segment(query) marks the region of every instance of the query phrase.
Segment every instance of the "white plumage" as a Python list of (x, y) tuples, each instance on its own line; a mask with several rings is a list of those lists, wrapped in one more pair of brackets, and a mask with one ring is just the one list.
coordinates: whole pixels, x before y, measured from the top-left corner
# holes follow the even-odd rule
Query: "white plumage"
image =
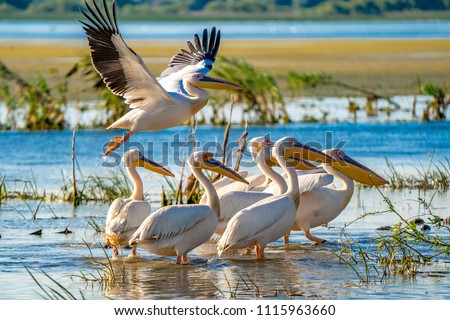
[(112, 124), (108, 129), (128, 129), (123, 137), (116, 137), (110, 143), (104, 156), (107, 156), (122, 145), (133, 133), (140, 131), (157, 131), (178, 125), (183, 123), (205, 106), (208, 100), (208, 93), (200, 88), (225, 89), (243, 89), (239, 85), (220, 79), (205, 76), (212, 69), (220, 44), (220, 31), (213, 27), (208, 37), (208, 31), (204, 28), (201, 41), (198, 35), (194, 34), (194, 44), (187, 42), (190, 52), (183, 49), (171, 58), (168, 68), (157, 78), (152, 74), (143, 61), (124, 41), (118, 29), (115, 1), (111, 13), (105, 0), (101, 10), (94, 0), (94, 9), (85, 1), (88, 12), (81, 11), (90, 22), (80, 21), (83, 25), (89, 44), (93, 66), (102, 78), (108, 88), (115, 94), (124, 98), (132, 110)]
[[(294, 168), (289, 165), (286, 161), (284, 155), (287, 148), (298, 149), (301, 153), (302, 149), (306, 149), (311, 153), (325, 157), (321, 152), (312, 149), (298, 143), (294, 138), (287, 137), (277, 141), (273, 149), (273, 154), (277, 161), (288, 174), (289, 184), (288, 190), (281, 195), (268, 197), (255, 204), (240, 211), (229, 221), (228, 225), (217, 246), (220, 255), (225, 251), (232, 248), (242, 248), (254, 245), (256, 250), (256, 258), (264, 258), (264, 249), (268, 243), (276, 240), (284, 235), (292, 226), (295, 219), (298, 202), (299, 187), (297, 175)], [(308, 183), (303, 191), (313, 187), (315, 183)]]
[[(338, 189), (323, 186), (330, 184), (334, 180), (327, 181), (323, 179), (322, 183), (317, 184), (317, 187), (310, 191), (306, 192), (300, 194), (300, 204), (297, 210), (296, 217), (292, 230), (302, 230), (305, 234), (306, 238), (314, 242), (321, 243), (326, 241), (311, 234), (310, 229), (317, 227), (332, 221), (345, 209), (352, 197), (354, 190), (354, 181), (344, 173), (332, 167), (337, 163), (323, 163), (323, 168), (329, 173), (328, 176), (334, 177), (343, 183), (342, 187)], [(346, 155), (342, 150), (336, 149), (332, 149), (323, 151), (335, 160), (346, 162), (346, 166), (339, 166), (340, 170), (346, 171), (350, 174), (357, 169), (357, 174), (361, 176), (364, 171), (367, 175), (374, 174), (371, 170), (363, 166)], [(289, 243), (289, 233), (284, 236), (284, 243)], [(381, 179), (377, 179), (381, 184)]]
[[(118, 258), (118, 246), (128, 246), (128, 242), (130, 238), (140, 225), (151, 213), (151, 207), (150, 203), (144, 200), (143, 187), (142, 181), (136, 170), (136, 165), (158, 173), (166, 175), (173, 176), (171, 172), (146, 158), (137, 150), (131, 150), (126, 152), (123, 158), (123, 162), (132, 181), (134, 186), (132, 194), (128, 199), (119, 198), (114, 200), (109, 209), (107, 214), (105, 232), (106, 244), (113, 246), (113, 258)], [(135, 247), (130, 255), (132, 256), (136, 255)]]
[(139, 245), (148, 251), (163, 256), (177, 256), (176, 263), (184, 263), (187, 261), (187, 253), (208, 240), (214, 232), (217, 225), (220, 212), (220, 206), (217, 194), (212, 184), (208, 179), (201, 171), (201, 169), (211, 170), (229, 177), (238, 181), (247, 182), (235, 172), (214, 159), (211, 153), (195, 152), (189, 158), (188, 162), (193, 174), (203, 186), (208, 196), (208, 202), (204, 205), (176, 205), (164, 207), (158, 210), (145, 220), (131, 238), (129, 242), (132, 246)]

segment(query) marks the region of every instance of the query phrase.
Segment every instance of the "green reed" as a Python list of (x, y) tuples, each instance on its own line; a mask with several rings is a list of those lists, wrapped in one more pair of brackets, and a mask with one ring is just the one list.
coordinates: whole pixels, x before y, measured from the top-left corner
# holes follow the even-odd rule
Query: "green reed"
[[(387, 206), (386, 213), (395, 214), (398, 218), (398, 223), (384, 231), (380, 231), (377, 237), (370, 239), (369, 243), (365, 248), (356, 240), (347, 235), (346, 228), (356, 222), (379, 212), (367, 213), (345, 225), (340, 231), (342, 246), (339, 254), (335, 253), (339, 260), (349, 267), (362, 283), (381, 282), (391, 276), (399, 274), (406, 276), (415, 276), (420, 266), (434, 261), (441, 256), (446, 257), (450, 255), (450, 237), (436, 234), (430, 235), (419, 230), (414, 221), (405, 219), (394, 206), (391, 200), (377, 188)], [(445, 225), (445, 220), (434, 214), (431, 209), (431, 200), (427, 202), (421, 198), (417, 199), (427, 219), (427, 224), (436, 230), (450, 231), (449, 227)]]

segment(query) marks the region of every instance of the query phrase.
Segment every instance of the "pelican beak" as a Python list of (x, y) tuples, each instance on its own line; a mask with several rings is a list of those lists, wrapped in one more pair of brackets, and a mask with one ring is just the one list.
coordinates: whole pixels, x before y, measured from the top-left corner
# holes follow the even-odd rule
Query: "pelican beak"
[(328, 155), (314, 148), (305, 145), (300, 143), (297, 143), (291, 147), (285, 150), (285, 156), (287, 159), (291, 158), (300, 159), (304, 160), (304, 159), (315, 162), (327, 163), (331, 163), (335, 160)]
[(288, 160), (286, 161), (296, 169), (294, 170), (307, 170), (318, 169), (318, 167), (311, 163), (311, 162), (297, 158), (293, 157), (289, 157), (285, 160)]
[(137, 165), (144, 168), (162, 175), (170, 176), (174, 177), (174, 174), (169, 171), (169, 170), (147, 158), (143, 156), (141, 156), (139, 160)]
[(204, 77), (200, 79), (198, 83), (195, 84), (195, 86), (204, 88), (215, 89), (236, 90), (241, 90), (245, 87), (222, 79), (205, 76)]
[(205, 169), (213, 171), (227, 177), (240, 182), (247, 184), (249, 184), (249, 182), (247, 181), (241, 176), (233, 170), (227, 167), (218, 161), (212, 158), (207, 159), (209, 160), (204, 160), (203, 162), (205, 166)]
[(383, 185), (389, 182), (373, 171), (350, 157), (346, 155), (336, 160), (331, 163), (332, 167), (338, 170), (346, 175), (352, 179), (358, 182), (369, 185)]

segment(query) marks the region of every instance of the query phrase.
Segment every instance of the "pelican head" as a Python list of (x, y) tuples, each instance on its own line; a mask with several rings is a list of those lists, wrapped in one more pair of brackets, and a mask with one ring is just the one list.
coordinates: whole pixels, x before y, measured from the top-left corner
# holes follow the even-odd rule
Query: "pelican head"
[(252, 139), (247, 142), (247, 145), (248, 149), (252, 155), (252, 156), (257, 155), (260, 151), (262, 149), (273, 145), (273, 142), (268, 138), (264, 136), (260, 136)]
[(193, 152), (189, 158), (189, 164), (195, 168), (208, 170), (213, 171), (221, 175), (225, 176), (234, 180), (248, 184), (248, 182), (241, 176), (233, 170), (227, 167), (220, 162), (213, 158), (213, 154), (209, 152)]
[(383, 185), (389, 182), (373, 171), (350, 157), (344, 153), (345, 152), (337, 148), (333, 149), (326, 150), (323, 152), (335, 159), (331, 164), (332, 167), (338, 170), (346, 175), (352, 179), (358, 182), (369, 185)]
[(275, 144), (274, 148), (280, 148), (284, 151), (284, 155), (286, 159), (291, 159), (291, 161), (296, 159), (301, 160), (307, 160), (316, 162), (329, 163), (333, 162), (333, 158), (326, 154), (314, 148), (305, 145), (299, 142), (293, 137), (285, 137), (278, 140)]
[(186, 76), (187, 78), (186, 80), (193, 86), (200, 88), (216, 89), (235, 90), (241, 90), (245, 87), (222, 79), (210, 77), (200, 73), (195, 73)]
[(170, 171), (149, 159), (142, 155), (142, 154), (139, 150), (134, 149), (126, 151), (123, 157), (123, 160), (125, 167), (134, 167), (138, 166), (163, 175), (170, 176), (174, 176)]

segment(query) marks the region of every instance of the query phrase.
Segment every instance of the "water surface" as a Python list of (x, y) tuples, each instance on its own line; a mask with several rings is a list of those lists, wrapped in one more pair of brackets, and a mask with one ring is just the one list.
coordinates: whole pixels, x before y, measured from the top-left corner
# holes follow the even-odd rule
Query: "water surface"
[[(215, 26), (221, 29), (227, 39), (322, 39), (328, 38), (333, 39), (351, 38), (358, 39), (402, 38), (406, 39), (421, 38), (450, 38), (450, 20), (436, 20), (428, 21), (414, 20), (412, 21), (292, 21), (288, 22), (282, 21), (240, 21), (236, 22), (230, 21), (188, 22), (130, 22), (120, 21), (121, 32), (126, 39), (190, 39), (194, 33), (198, 33), (205, 27)], [(85, 39), (84, 34), (80, 24), (75, 21), (32, 21), (4, 20), (0, 23), (0, 38), (7, 39)]]
[[(107, 297), (118, 299), (217, 299), (230, 298), (230, 288), (238, 285), (237, 298), (264, 298), (283, 299), (290, 298), (335, 299), (450, 299), (450, 266), (448, 258), (438, 257), (433, 264), (422, 266), (415, 277), (398, 275), (381, 282), (361, 283), (355, 273), (335, 256), (342, 247), (342, 227), (367, 212), (381, 211), (352, 224), (344, 230), (348, 236), (357, 240), (364, 248), (375, 249), (371, 239), (383, 234), (376, 228), (397, 223), (400, 219), (392, 213), (384, 212), (386, 205), (377, 190), (356, 190), (350, 203), (341, 215), (327, 226), (314, 229), (314, 234), (329, 241), (324, 245), (312, 246), (300, 231), (291, 235), (292, 244), (284, 247), (280, 240), (269, 245), (266, 261), (258, 261), (243, 252), (218, 259), (213, 242), (202, 245), (190, 254), (191, 264), (183, 266), (174, 265), (174, 258), (161, 258), (140, 250), (143, 260), (133, 263), (114, 262), (113, 267), (117, 280), (111, 283), (86, 282), (78, 276), (93, 274), (98, 278), (107, 276), (103, 271), (97, 272), (100, 262), (108, 262), (101, 247), (103, 235), (94, 231), (89, 222), (93, 220), (103, 226), (108, 208), (108, 203), (83, 205), (75, 209), (69, 203), (45, 202), (38, 208), (40, 202), (18, 200), (6, 201), (0, 204), (0, 299), (39, 299), (39, 289), (25, 270), (27, 266), (42, 283), (51, 284), (38, 270), (44, 270), (74, 293), (82, 291), (87, 299), (100, 299)], [(386, 171), (385, 156), (391, 160), (400, 171), (414, 172), (419, 160), (426, 166), (432, 152), (441, 160), (450, 155), (450, 122), (430, 123), (363, 123), (299, 124), (251, 127), (250, 137), (269, 133), (274, 140), (287, 135), (294, 135), (302, 141), (329, 148), (344, 140), (344, 150), (353, 157), (382, 174)], [(39, 192), (57, 193), (64, 179), (69, 176), (72, 131), (27, 132), (0, 132), (2, 144), (0, 151), (0, 175), (6, 174), (6, 186), (20, 191), (24, 186), (14, 179), (34, 180)], [(116, 174), (117, 169), (104, 166), (101, 157), (101, 145), (120, 131), (85, 130), (77, 132), (76, 151), (79, 167), (78, 176), (91, 174), (106, 175)], [(426, 213), (417, 200), (419, 197), (431, 202), (432, 213), (445, 217), (449, 215), (450, 192), (408, 190), (394, 191), (382, 189), (405, 219)], [(133, 136), (132, 142), (144, 142), (143, 149), (156, 161), (167, 160), (168, 167), (179, 176), (180, 170), (175, 160), (181, 157), (170, 148), (165, 154), (162, 147), (177, 137), (184, 142), (189, 128), (177, 127), (154, 133), (140, 133)], [(154, 211), (160, 206), (161, 178), (141, 171), (148, 197)], [(199, 126), (195, 137), (202, 145), (222, 139), (223, 127)], [(234, 141), (241, 135), (243, 128), (232, 126), (230, 141)], [(449, 237), (447, 229), (432, 229), (428, 234)], [(41, 237), (29, 234), (39, 229), (43, 229)], [(249, 166), (244, 170), (255, 171), (245, 156)], [(92, 257), (84, 242), (92, 247)], [(59, 233), (67, 228), (74, 233)], [(31, 219), (37, 209), (36, 221)], [(429, 249), (423, 248), (425, 253), (432, 254)], [(107, 249), (107, 255), (111, 255), (111, 249)]]

